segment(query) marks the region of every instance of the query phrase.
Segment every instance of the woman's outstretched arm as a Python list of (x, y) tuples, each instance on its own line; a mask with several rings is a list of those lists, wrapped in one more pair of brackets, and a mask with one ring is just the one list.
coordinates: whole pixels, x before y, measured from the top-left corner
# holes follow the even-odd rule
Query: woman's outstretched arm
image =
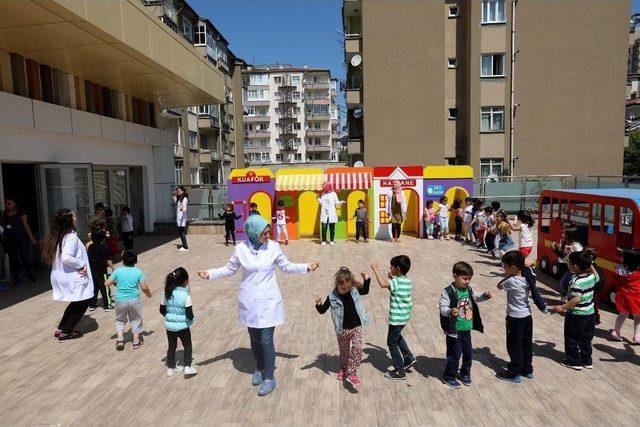
[(202, 278), (208, 280), (212, 280), (227, 277), (235, 274), (241, 265), (239, 259), (234, 251), (226, 265), (222, 267), (206, 270), (198, 271), (198, 275)]

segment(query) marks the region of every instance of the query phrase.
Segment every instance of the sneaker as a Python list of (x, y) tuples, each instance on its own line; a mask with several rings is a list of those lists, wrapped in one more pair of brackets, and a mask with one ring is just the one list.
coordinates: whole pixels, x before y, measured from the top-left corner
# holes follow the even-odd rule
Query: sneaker
[(276, 386), (276, 380), (274, 379), (265, 379), (260, 385), (258, 389), (258, 396), (264, 396), (269, 394), (275, 390)]
[(622, 341), (622, 338), (620, 334), (614, 330), (612, 330), (610, 334), (611, 339), (618, 341)]
[(406, 374), (404, 371), (394, 370), (392, 371), (387, 371), (384, 375), (385, 378), (395, 380), (405, 380), (406, 378)]
[(105, 308), (104, 307), (104, 311), (109, 311), (109, 312), (114, 310), (114, 306), (112, 305), (109, 306)]
[(287, 240), (285, 240), (284, 244), (287, 245), (289, 244), (289, 241)]
[(560, 364), (565, 367), (575, 370), (580, 371), (582, 370), (582, 366), (580, 365), (573, 365), (568, 359), (564, 359), (560, 361)]
[(469, 386), (473, 383), (472, 382), (470, 375), (465, 375), (461, 377), (461, 381), (463, 385), (468, 386)]
[(117, 340), (116, 345), (116, 350), (119, 351), (123, 351), (125, 349), (125, 345), (124, 340)]
[(257, 370), (256, 372), (255, 370), (252, 376), (252, 386), (259, 386), (263, 381), (263, 379), (262, 372)]
[(225, 242), (225, 246), (228, 246), (230, 244), (227, 242)]
[(351, 384), (356, 387), (361, 385), (362, 383), (356, 373), (349, 375), (346, 380)]
[(330, 246), (334, 246), (336, 244), (332, 241), (330, 242), (329, 243)]
[(368, 239), (364, 239), (364, 243), (368, 243), (370, 241)]
[(60, 329), (56, 329), (54, 332), (54, 338), (58, 339), (57, 338), (62, 334), (62, 332)]
[(89, 312), (93, 312), (95, 311), (97, 307), (89, 307), (88, 310)]
[(325, 246), (327, 244), (324, 240), (322, 243), (321, 241), (321, 246)]
[(583, 368), (588, 369), (593, 369), (593, 365), (592, 363), (588, 364), (584, 364), (583, 362), (582, 366)]
[(82, 333), (78, 331), (73, 331), (69, 334), (60, 333), (57, 339), (58, 339), (59, 342), (64, 342), (82, 337)]
[(185, 366), (184, 369), (184, 374), (187, 375), (196, 375), (198, 371), (196, 367), (192, 366)]
[(431, 235), (426, 238), (429, 240), (433, 240), (434, 239), (433, 236), (431, 236)]
[(190, 251), (188, 250), (190, 249), (182, 247), (178, 250), (182, 252), (186, 251)]
[(341, 381), (344, 379), (344, 374), (343, 370), (340, 370), (337, 374), (337, 378), (340, 382)]
[(530, 380), (533, 380), (534, 378), (534, 377), (533, 373), (528, 373), (523, 375), (524, 377)]
[(167, 376), (171, 377), (172, 376), (177, 373), (179, 373), (183, 371), (185, 369), (181, 366), (177, 366), (174, 368), (167, 368)]
[(132, 346), (134, 350), (138, 349), (140, 348), (142, 344), (142, 340), (137, 341), (139, 342), (133, 342), (133, 345)]
[(520, 375), (513, 375), (515, 376), (510, 375), (506, 372), (501, 372), (497, 374), (496, 375), (496, 376), (499, 380), (511, 382), (518, 384), (521, 383), (521, 379)]
[(461, 388), (461, 384), (455, 378), (451, 378), (449, 379), (443, 378), (443, 380), (441, 381), (445, 382), (443, 383), (454, 389), (459, 389)]
[(405, 371), (412, 367), (416, 362), (416, 360), (414, 356), (407, 364), (407, 361), (404, 362), (404, 369)]

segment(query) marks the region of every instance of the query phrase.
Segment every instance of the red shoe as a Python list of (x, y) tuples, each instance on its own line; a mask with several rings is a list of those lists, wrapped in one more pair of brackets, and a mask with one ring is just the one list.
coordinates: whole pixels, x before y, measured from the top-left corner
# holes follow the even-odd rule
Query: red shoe
[(340, 370), (337, 374), (337, 378), (340, 382), (341, 381), (344, 379), (344, 374), (343, 370)]
[(356, 373), (352, 374), (347, 377), (347, 381), (351, 384), (356, 387), (361, 385), (362, 383)]
[(287, 240), (285, 240), (284, 244), (287, 245), (289, 244), (289, 241)]

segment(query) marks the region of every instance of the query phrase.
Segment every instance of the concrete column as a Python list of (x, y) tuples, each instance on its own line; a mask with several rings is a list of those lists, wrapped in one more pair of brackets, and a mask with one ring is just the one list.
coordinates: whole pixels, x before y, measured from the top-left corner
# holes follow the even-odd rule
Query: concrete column
[(66, 106), (75, 109), (77, 108), (77, 103), (75, 81), (74, 76), (66, 72), (63, 77), (63, 82), (64, 90), (66, 94), (67, 98), (66, 100), (67, 102)]
[(122, 91), (118, 91), (117, 94), (118, 117), (118, 118), (122, 120), (126, 120), (127, 118), (127, 113), (126, 96), (124, 92)]
[(11, 66), (11, 58), (9, 53), (5, 51), (1, 50), (0, 53), (0, 89), (5, 92), (14, 93), (13, 81), (12, 77)]
[(75, 76), (74, 80), (75, 86), (76, 104), (76, 108), (83, 111), (87, 111), (87, 105), (86, 96), (85, 83), (84, 79)]

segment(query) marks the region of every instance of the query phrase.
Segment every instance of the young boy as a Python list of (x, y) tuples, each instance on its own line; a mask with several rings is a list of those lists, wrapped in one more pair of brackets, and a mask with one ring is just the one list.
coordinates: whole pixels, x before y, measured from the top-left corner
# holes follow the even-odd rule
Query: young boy
[(101, 292), (103, 309), (110, 312), (112, 309), (110, 293), (105, 286), (105, 278), (107, 275), (107, 268), (111, 268), (111, 272), (115, 270), (115, 267), (111, 260), (110, 250), (107, 244), (106, 231), (101, 227), (106, 224), (103, 219), (96, 217), (92, 224), (91, 231), (91, 241), (87, 246), (87, 251), (92, 278), (94, 285), (94, 294), (89, 303), (89, 310), (94, 311), (97, 306), (97, 297), (99, 292)]
[(143, 272), (134, 266), (137, 262), (137, 256), (135, 252), (131, 250), (125, 250), (122, 256), (123, 266), (115, 270), (104, 284), (108, 287), (115, 285), (116, 287), (115, 302), (117, 338), (116, 347), (118, 351), (124, 350), (124, 330), (125, 324), (129, 321), (131, 325), (131, 329), (133, 336), (133, 349), (138, 349), (142, 343), (140, 340), (140, 335), (143, 330), (142, 311), (140, 296), (141, 289), (147, 297), (151, 297), (152, 293), (145, 281)]
[(470, 197), (466, 197), (464, 201), (463, 212), (464, 212), (463, 219), (465, 239), (467, 243), (475, 242), (475, 237), (471, 231), (471, 224), (473, 220), (474, 200)]
[(390, 290), (389, 316), (389, 324), (387, 342), (395, 370), (384, 373), (385, 378), (396, 380), (406, 380), (406, 372), (416, 361), (401, 333), (405, 325), (409, 322), (412, 308), (412, 281), (406, 277), (411, 265), (410, 258), (402, 254), (391, 259), (388, 280), (384, 278), (380, 271), (378, 263), (373, 262), (371, 266), (381, 288), (386, 288)]
[(121, 229), (122, 239), (125, 250), (132, 250), (134, 237), (133, 219), (130, 212), (130, 208), (124, 205), (121, 209)]
[(253, 202), (249, 205), (250, 209), (249, 215), (260, 215), (260, 211), (259, 213), (257, 203)]
[(453, 282), (442, 291), (439, 304), (441, 326), (446, 336), (447, 360), (443, 378), (444, 383), (453, 388), (458, 389), (462, 386), (456, 379), (461, 355), (462, 357), (462, 365), (459, 372), (463, 385), (470, 386), (472, 382), (470, 374), (472, 362), (472, 353), (471, 330), (476, 330), (482, 333), (483, 327), (477, 303), (492, 298), (491, 292), (487, 291), (483, 294), (475, 294), (470, 286), (470, 282), (473, 275), (473, 268), (467, 262), (459, 262), (453, 265)]
[(284, 200), (278, 200), (277, 205), (276, 216), (271, 218), (276, 221), (275, 241), (280, 243), (280, 236), (283, 235), (285, 240), (283, 244), (288, 245), (288, 240), (289, 240), (287, 228), (287, 221), (291, 217), (286, 216), (285, 205)]
[(236, 245), (235, 226), (235, 220), (240, 219), (242, 215), (236, 215), (234, 211), (234, 207), (232, 203), (228, 203), (225, 207), (224, 212), (218, 214), (219, 218), (225, 220), (225, 246), (228, 246), (230, 237), (231, 238), (234, 246)]
[(359, 242), (360, 235), (362, 235), (364, 242), (368, 244), (368, 223), (371, 221), (368, 215), (368, 212), (365, 206), (364, 200), (358, 200), (358, 206), (353, 217), (356, 219), (356, 241)]
[(599, 279), (599, 275), (593, 265), (593, 254), (589, 249), (577, 252), (573, 252), (569, 255), (568, 266), (574, 275), (570, 281), (567, 296), (567, 302), (561, 305), (550, 307), (550, 311), (557, 313), (566, 312), (564, 323), (564, 334), (566, 358), (561, 361), (561, 365), (574, 370), (592, 369), (592, 341), (595, 331), (594, 288)]

